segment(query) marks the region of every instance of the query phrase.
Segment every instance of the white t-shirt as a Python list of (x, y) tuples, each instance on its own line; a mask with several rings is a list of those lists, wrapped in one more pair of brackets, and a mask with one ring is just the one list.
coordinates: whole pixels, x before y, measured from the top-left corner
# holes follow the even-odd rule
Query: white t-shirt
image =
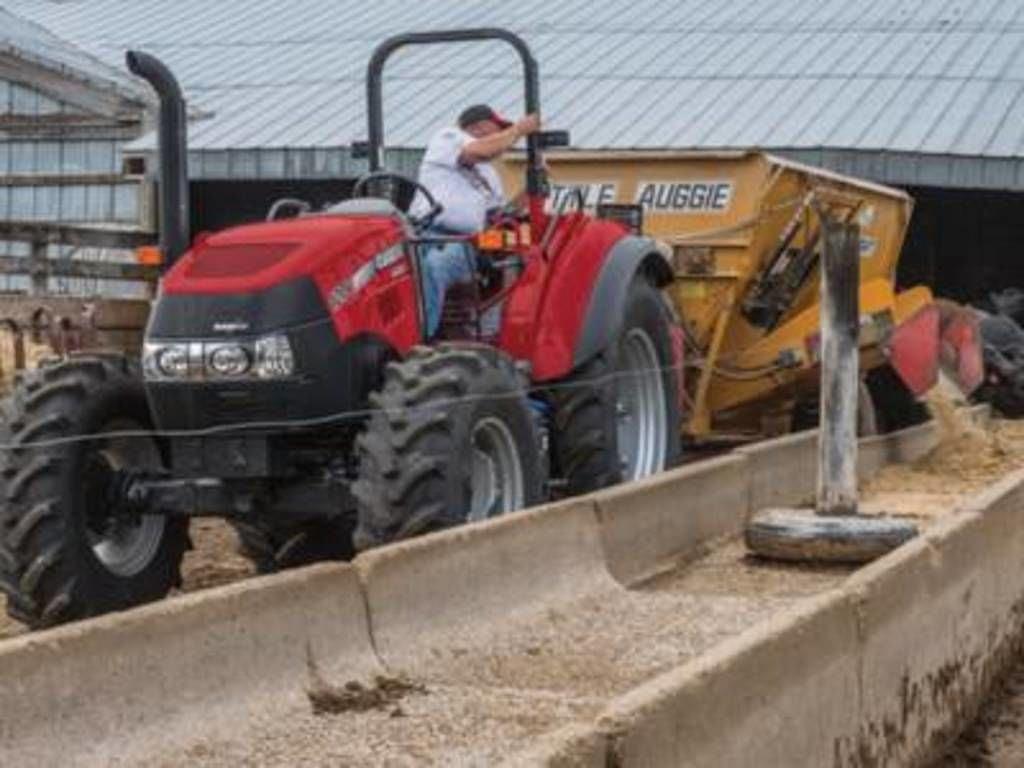
[[(442, 212), (433, 223), (451, 231), (471, 233), (483, 229), (486, 222), (486, 213), (489, 209), (503, 205), (505, 201), (501, 180), (490, 162), (480, 162), (468, 166), (460, 162), (460, 155), (466, 143), (473, 140), (472, 136), (456, 127), (448, 127), (437, 132), (429, 142), (417, 178), (443, 207)], [(429, 212), (429, 206), (422, 194), (417, 193), (410, 208), (410, 213), (416, 217)]]

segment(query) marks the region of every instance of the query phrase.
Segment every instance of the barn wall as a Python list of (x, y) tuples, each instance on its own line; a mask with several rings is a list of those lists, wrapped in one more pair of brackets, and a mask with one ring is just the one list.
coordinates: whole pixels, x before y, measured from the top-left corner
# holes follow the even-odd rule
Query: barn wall
[[(123, 120), (94, 114), (54, 98), (26, 84), (0, 79), (0, 220), (27, 222), (105, 224), (138, 227), (145, 213), (138, 180), (121, 177), (121, 151), (126, 142), (136, 136), (139, 129), (127, 126)], [(85, 294), (102, 293), (124, 294), (127, 286), (89, 279), (51, 278), (48, 288), (51, 292)], [(82, 248), (53, 245), (47, 247), (49, 257), (113, 260), (132, 259), (131, 253), (114, 249)], [(28, 256), (32, 249), (30, 243), (0, 241), (0, 256)], [(0, 276), (0, 290), (19, 291), (28, 289), (28, 276)]]

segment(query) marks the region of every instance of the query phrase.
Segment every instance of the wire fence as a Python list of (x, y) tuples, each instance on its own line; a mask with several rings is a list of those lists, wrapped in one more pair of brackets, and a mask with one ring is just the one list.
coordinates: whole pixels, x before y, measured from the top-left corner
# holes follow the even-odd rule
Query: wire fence
[[(158, 429), (115, 430), (77, 434), (61, 437), (0, 443), (0, 452), (9, 452), (53, 448), (84, 442), (147, 438), (154, 439), (197, 438), (235, 435), (254, 432), (286, 432), (332, 426), (367, 419), (375, 413), (415, 414), (432, 412), (490, 401), (526, 398), (538, 398), (556, 392), (574, 389), (612, 386), (625, 379), (638, 378), (654, 373), (661, 375), (671, 372), (681, 374), (682, 363), (664, 366), (615, 371), (605, 374), (572, 381), (559, 381), (548, 384), (539, 384), (501, 394), (467, 395), (440, 399), (421, 405), (398, 409), (385, 409), (374, 407), (341, 411), (319, 417), (258, 421), (242, 421), (194, 429), (164, 430)], [(681, 375), (678, 386), (682, 386)]]

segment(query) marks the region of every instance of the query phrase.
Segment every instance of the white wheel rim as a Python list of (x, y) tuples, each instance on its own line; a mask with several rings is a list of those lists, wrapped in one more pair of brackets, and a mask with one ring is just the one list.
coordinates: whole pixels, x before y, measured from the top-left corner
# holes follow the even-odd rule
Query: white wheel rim
[(652, 475), (664, 469), (667, 443), (667, 422), (664, 379), (656, 349), (649, 335), (642, 328), (633, 328), (627, 332), (622, 344), (621, 361), (616, 383), (616, 425), (619, 456), (624, 481), (631, 481)]
[(521, 458), (510, 430), (502, 420), (494, 417), (486, 417), (475, 425), (471, 437), (471, 501), (467, 521), (479, 521), (525, 507), (525, 488)]
[[(145, 514), (136, 521), (111, 521), (106, 530), (98, 532), (86, 525), (88, 540), (93, 553), (102, 565), (113, 574), (126, 578), (135, 576), (149, 566), (159, 551), (167, 522), (164, 516)], [(97, 450), (98, 458), (106, 462), (111, 469), (131, 468), (159, 469), (162, 465), (160, 452), (155, 442), (148, 437), (121, 437), (108, 440), (101, 450)], [(141, 425), (126, 419), (117, 419), (104, 426), (102, 432), (135, 431), (143, 429)]]

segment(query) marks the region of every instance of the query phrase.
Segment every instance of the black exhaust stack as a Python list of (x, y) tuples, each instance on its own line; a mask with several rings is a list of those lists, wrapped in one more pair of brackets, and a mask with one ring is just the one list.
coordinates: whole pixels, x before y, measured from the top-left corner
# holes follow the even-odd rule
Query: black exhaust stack
[(159, 185), (160, 205), (160, 245), (164, 258), (164, 269), (169, 268), (188, 248), (190, 233), (187, 168), (187, 133), (185, 103), (179, 83), (166, 65), (154, 56), (138, 51), (128, 51), (126, 55), (127, 68), (134, 74), (146, 80), (156, 91), (160, 98), (158, 145), (160, 161)]

